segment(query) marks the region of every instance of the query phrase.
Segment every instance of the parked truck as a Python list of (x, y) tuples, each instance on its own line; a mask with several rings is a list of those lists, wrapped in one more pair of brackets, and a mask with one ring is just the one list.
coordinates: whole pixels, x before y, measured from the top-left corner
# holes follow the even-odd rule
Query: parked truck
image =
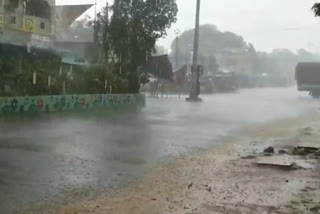
[(295, 75), (297, 83), (298, 91), (308, 91), (311, 96), (315, 98), (319, 98), (320, 96), (320, 62), (302, 62), (297, 64), (296, 69), (296, 73)]

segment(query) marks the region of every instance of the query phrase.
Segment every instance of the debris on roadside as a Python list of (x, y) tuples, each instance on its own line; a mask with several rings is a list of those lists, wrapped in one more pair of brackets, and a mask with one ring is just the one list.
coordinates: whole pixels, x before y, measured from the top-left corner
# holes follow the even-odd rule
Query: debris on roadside
[(320, 205), (316, 206), (310, 209), (311, 212), (314, 212), (319, 213), (320, 211)]
[(257, 141), (253, 141), (249, 144), (251, 144), (255, 146), (257, 145)]
[(302, 144), (298, 146), (293, 149), (292, 152), (293, 155), (301, 156), (305, 156), (310, 155), (320, 156), (320, 147), (316, 147), (312, 145)]
[(270, 154), (274, 154), (275, 152), (274, 148), (272, 147), (268, 147), (268, 148), (264, 150), (264, 153)]
[(255, 159), (257, 157), (253, 155), (249, 155), (247, 156), (241, 157), (241, 159), (247, 159), (247, 160), (251, 159)]
[(287, 169), (290, 170), (291, 168), (292, 163), (287, 160), (276, 158), (260, 158), (256, 163), (257, 165), (264, 166), (274, 167), (283, 169)]
[(286, 150), (282, 149), (278, 151), (278, 154), (288, 154), (288, 152)]
[(311, 132), (304, 132), (304, 135), (309, 136), (313, 135), (313, 133)]
[(312, 169), (313, 167), (312, 165), (302, 160), (298, 160), (286, 155), (287, 156), (282, 156), (264, 157), (259, 159), (256, 163), (257, 165), (269, 167), (276, 168), (284, 170), (289, 170), (308, 169)]
[(303, 149), (299, 149), (296, 147), (292, 150), (292, 154), (298, 156), (305, 156), (309, 154)]
[(307, 136), (309, 136), (313, 135), (313, 129), (310, 127), (306, 127), (308, 128), (303, 129), (303, 134)]
[(320, 147), (313, 146), (313, 145), (302, 144), (300, 145), (296, 148), (301, 149), (302, 149), (308, 152), (315, 152), (320, 151)]
[(297, 163), (293, 163), (290, 165), (290, 169), (293, 170), (304, 169), (301, 165), (300, 167)]

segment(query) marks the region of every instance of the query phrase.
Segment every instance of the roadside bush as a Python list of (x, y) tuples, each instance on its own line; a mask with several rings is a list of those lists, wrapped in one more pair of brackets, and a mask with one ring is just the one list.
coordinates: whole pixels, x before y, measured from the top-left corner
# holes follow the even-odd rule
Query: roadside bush
[[(127, 83), (119, 78), (116, 78), (107, 64), (89, 67), (63, 64), (60, 57), (50, 52), (39, 51), (39, 50), (28, 53), (24, 48), (5, 45), (0, 45), (0, 97), (17, 96), (59, 95), (62, 94), (90, 94), (119, 93), (127, 93)], [(36, 80), (34, 85), (34, 74), (36, 74)]]

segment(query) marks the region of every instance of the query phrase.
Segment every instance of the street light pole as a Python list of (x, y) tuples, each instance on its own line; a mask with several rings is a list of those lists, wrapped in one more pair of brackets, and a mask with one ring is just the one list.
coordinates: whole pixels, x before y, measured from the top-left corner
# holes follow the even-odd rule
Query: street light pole
[(198, 61), (199, 41), (199, 34), (200, 14), (200, 0), (197, 0), (196, 13), (195, 31), (194, 38), (193, 56), (192, 73), (192, 84), (191, 88), (190, 97), (186, 100), (191, 101), (201, 101), (198, 96), (199, 96), (200, 88), (199, 90), (200, 85), (199, 80)]

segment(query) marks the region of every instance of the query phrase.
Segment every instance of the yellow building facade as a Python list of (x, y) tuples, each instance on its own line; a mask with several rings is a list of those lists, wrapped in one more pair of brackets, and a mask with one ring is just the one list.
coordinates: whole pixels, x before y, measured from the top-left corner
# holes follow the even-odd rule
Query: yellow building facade
[(55, 34), (55, 0), (0, 0), (0, 43), (5, 43), (22, 46), (33, 46), (45, 48), (50, 48), (54, 40)]

